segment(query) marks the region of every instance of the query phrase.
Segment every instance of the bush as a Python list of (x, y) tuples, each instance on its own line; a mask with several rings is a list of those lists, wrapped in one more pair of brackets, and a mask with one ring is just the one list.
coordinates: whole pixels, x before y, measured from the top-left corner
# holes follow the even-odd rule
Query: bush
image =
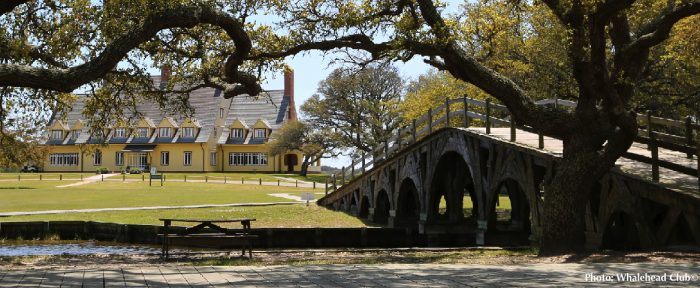
[(97, 169), (96, 173), (99, 174), (108, 174), (110, 172), (108, 168), (104, 167), (101, 167)]

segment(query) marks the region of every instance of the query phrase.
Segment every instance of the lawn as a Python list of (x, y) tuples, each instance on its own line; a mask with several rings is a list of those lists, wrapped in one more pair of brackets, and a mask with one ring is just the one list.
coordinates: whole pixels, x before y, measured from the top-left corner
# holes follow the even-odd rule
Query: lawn
[(35, 211), (61, 209), (78, 209), (153, 206), (171, 206), (205, 204), (218, 204), (264, 202), (288, 202), (292, 200), (269, 196), (270, 193), (292, 193), (311, 192), (312, 189), (307, 188), (249, 185), (225, 185), (218, 183), (196, 183), (168, 182), (162, 187), (156, 185), (149, 187), (147, 182), (98, 182), (72, 187), (59, 188), (55, 186), (72, 183), (70, 181), (0, 181), (0, 212), (25, 211)]
[(305, 227), (309, 228), (316, 227), (362, 227), (366, 226), (361, 220), (345, 213), (326, 209), (313, 204), (308, 207), (302, 204), (273, 206), (203, 208), (193, 209), (172, 209), (104, 212), (55, 214), (23, 216), (3, 217), (0, 220), (4, 222), (27, 221), (65, 221), (74, 220), (132, 224), (147, 224), (162, 225), (158, 218), (200, 218), (213, 219), (236, 218), (254, 218), (258, 220), (253, 223), (252, 228), (271, 227)]
[(97, 175), (93, 172), (75, 173), (71, 172), (65, 173), (0, 173), (0, 180), (17, 180), (19, 175), (21, 180), (39, 180), (40, 178), (44, 180), (58, 180), (61, 176), (64, 179), (80, 179), (81, 175), (84, 177), (88, 177)]

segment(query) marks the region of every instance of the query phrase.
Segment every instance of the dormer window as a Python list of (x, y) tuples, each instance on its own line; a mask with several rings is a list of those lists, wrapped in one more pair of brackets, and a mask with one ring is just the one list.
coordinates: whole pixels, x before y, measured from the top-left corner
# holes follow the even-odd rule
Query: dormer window
[(54, 140), (62, 140), (64, 138), (63, 135), (63, 131), (61, 130), (52, 130), (51, 133), (51, 139)]
[(138, 128), (136, 133), (136, 137), (139, 138), (148, 138), (149, 136), (149, 129), (147, 128)]
[(124, 128), (116, 128), (114, 137), (117, 138), (125, 138), (126, 136), (126, 129)]
[(219, 111), (219, 118), (223, 118), (224, 116), (224, 108), (220, 108)]
[(71, 140), (76, 140), (80, 137), (81, 131), (82, 130), (73, 130), (71, 136)]
[(267, 129), (261, 129), (258, 128), (254, 129), (254, 137), (257, 138), (266, 138), (267, 134)]
[(195, 136), (195, 132), (193, 127), (186, 127), (182, 128), (182, 137), (185, 138), (194, 138)]
[(172, 129), (168, 127), (161, 127), (163, 128), (159, 128), (159, 137), (163, 138), (167, 138), (171, 137), (171, 131)]
[(244, 138), (245, 136), (245, 134), (244, 129), (236, 128), (232, 129), (231, 130), (230, 138)]

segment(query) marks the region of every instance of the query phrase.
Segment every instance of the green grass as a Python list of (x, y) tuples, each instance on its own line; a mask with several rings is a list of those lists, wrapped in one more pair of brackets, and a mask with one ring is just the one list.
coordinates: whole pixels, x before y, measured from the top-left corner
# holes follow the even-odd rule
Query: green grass
[(220, 183), (196, 183), (168, 182), (162, 187), (156, 185), (149, 187), (147, 182), (97, 182), (73, 187), (59, 188), (55, 186), (72, 183), (69, 181), (59, 182), (55, 181), (0, 181), (0, 212), (52, 210), (126, 207), (153, 206), (159, 206), (163, 205), (172, 206), (206, 204), (218, 204), (264, 202), (290, 202), (287, 199), (269, 196), (270, 193), (299, 193), (313, 190), (306, 188), (248, 185), (224, 185)]
[(330, 175), (326, 174), (307, 174), (307, 176), (301, 176), (297, 174), (275, 174), (275, 176), (283, 177), (288, 178), (297, 179), (301, 181), (314, 182), (321, 183), (325, 183), (326, 179), (328, 179)]
[(74, 173), (75, 172), (59, 173), (49, 173), (43, 172), (45, 173), (0, 173), (0, 180), (17, 180), (19, 175), (22, 181), (27, 180), (39, 180), (41, 176), (42, 180), (58, 180), (62, 174), (63, 179), (80, 179), (82, 173), (83, 177), (88, 177), (96, 175), (94, 172)]
[(185, 209), (144, 210), (132, 211), (122, 211), (82, 213), (53, 214), (24, 216), (2, 217), (0, 220), (4, 222), (35, 221), (94, 221), (129, 224), (145, 224), (162, 225), (158, 218), (203, 218), (208, 219), (245, 218), (254, 218), (258, 220), (252, 224), (252, 228), (271, 227), (305, 227), (309, 228), (316, 227), (364, 227), (365, 225), (362, 221), (345, 213), (326, 209), (315, 205), (306, 206), (302, 204), (291, 205), (256, 207), (232, 207)]

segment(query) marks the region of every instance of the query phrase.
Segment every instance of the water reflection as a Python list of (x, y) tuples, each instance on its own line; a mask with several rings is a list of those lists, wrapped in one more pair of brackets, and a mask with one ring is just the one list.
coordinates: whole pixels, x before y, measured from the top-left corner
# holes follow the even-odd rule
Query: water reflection
[(0, 256), (40, 256), (63, 255), (79, 255), (102, 254), (147, 254), (160, 253), (160, 249), (154, 246), (146, 246), (122, 245), (114, 243), (88, 242), (52, 242), (48, 243), (31, 241), (15, 241), (13, 242), (4, 242), (0, 244)]

